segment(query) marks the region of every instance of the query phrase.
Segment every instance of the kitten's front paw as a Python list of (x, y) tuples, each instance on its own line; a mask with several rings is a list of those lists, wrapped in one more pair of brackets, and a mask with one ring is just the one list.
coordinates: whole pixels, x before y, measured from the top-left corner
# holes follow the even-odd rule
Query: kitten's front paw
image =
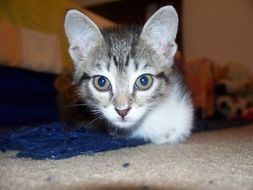
[(155, 144), (166, 144), (164, 143), (172, 144), (176, 144), (183, 143), (187, 138), (190, 134), (188, 133), (184, 134), (176, 134), (166, 135), (159, 137), (158, 137), (151, 139), (151, 142)]

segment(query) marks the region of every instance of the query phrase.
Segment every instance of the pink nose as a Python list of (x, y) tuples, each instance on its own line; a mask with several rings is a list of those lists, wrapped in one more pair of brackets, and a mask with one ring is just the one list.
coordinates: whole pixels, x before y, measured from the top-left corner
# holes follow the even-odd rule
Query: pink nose
[(116, 108), (115, 109), (117, 112), (122, 118), (123, 120), (128, 113), (130, 109), (130, 108), (120, 110)]

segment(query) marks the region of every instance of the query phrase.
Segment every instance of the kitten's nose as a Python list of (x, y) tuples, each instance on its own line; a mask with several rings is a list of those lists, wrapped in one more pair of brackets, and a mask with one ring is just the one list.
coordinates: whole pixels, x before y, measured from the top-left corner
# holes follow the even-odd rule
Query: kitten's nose
[(128, 113), (131, 108), (130, 107), (126, 109), (119, 109), (115, 108), (116, 112), (122, 117), (123, 120), (124, 118)]

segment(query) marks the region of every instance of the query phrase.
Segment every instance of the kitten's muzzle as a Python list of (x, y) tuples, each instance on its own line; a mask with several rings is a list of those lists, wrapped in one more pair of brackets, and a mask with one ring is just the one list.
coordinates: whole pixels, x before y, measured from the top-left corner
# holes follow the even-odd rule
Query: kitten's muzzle
[(129, 107), (126, 109), (119, 109), (115, 108), (116, 112), (122, 117), (123, 120), (125, 117), (128, 113), (131, 108)]

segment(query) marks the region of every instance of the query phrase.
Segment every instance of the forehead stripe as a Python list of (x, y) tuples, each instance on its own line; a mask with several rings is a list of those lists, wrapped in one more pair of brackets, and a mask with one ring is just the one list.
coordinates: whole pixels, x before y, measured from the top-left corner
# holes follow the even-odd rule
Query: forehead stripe
[(126, 57), (125, 66), (128, 66), (129, 64), (129, 56), (130, 58), (129, 53)]
[(113, 58), (115, 66), (118, 67), (119, 64), (115, 55), (114, 54)]

